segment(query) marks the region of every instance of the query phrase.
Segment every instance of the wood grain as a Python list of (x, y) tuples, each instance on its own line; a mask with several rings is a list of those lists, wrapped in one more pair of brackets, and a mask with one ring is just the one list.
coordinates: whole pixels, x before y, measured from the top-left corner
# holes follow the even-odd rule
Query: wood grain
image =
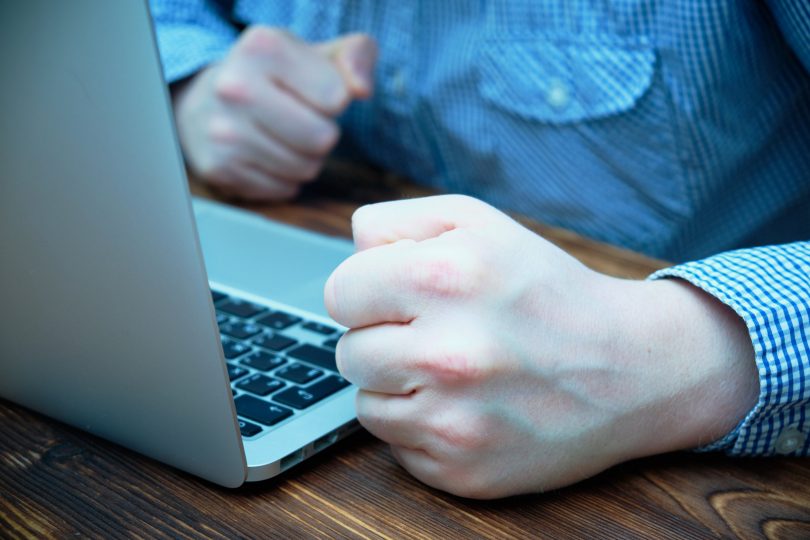
[[(670, 454), (623, 464), (578, 485), (544, 494), (486, 502), (469, 501), (422, 486), (399, 467), (383, 444), (364, 432), (355, 436), (276, 479), (234, 490), (222, 489), (105, 441), (0, 400), (0, 537), (7, 538), (155, 538), (611, 538), (699, 539), (710, 538), (810, 538), (810, 463), (798, 458), (734, 459), (714, 454)], [(271, 217), (331, 234), (348, 235), (351, 211), (364, 202), (427, 194), (423, 189), (372, 172), (338, 169), (338, 174), (309, 190), (297, 203), (247, 207)], [(532, 224), (534, 229), (596, 269), (627, 278), (642, 278), (664, 263), (591, 241), (558, 229)], [(208, 191), (197, 186), (195, 192), (202, 195)]]

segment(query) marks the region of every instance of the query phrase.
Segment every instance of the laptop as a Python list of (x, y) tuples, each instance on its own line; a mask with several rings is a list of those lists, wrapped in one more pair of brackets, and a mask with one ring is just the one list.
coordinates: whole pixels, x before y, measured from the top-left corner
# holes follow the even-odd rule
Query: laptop
[(330, 272), (354, 250), (350, 242), (286, 226), (247, 212), (190, 196), (146, 1), (79, 0), (68, 2), (28, 0), (0, 2), (0, 105), (0, 300), (4, 309), (0, 331), (0, 397), (112, 441), (220, 485), (230, 487), (270, 478), (320, 451), (357, 429), (354, 407), (355, 389), (336, 372), (335, 343), (344, 330), (328, 317), (323, 304), (323, 286)]

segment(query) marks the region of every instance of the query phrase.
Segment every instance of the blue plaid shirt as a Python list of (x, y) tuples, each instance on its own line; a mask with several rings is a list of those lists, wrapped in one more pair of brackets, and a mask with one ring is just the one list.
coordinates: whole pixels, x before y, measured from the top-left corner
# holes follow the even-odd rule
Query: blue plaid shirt
[(760, 371), (760, 401), (735, 430), (709, 447), (735, 454), (810, 454), (810, 241), (761, 248), (757, 246), (810, 239), (810, 5), (804, 0), (741, 1), (737, 0), (610, 0), (606, 1), (452, 0), (418, 2), (382, 0), (152, 0), (152, 8), (167, 79), (173, 82), (224, 56), (242, 28), (256, 24), (285, 27), (308, 41), (323, 41), (350, 32), (367, 32), (379, 40), (380, 52), (374, 100), (353, 104), (340, 120), (345, 134), (338, 151), (447, 191), (462, 192), (595, 238), (674, 261), (701, 259), (657, 272), (650, 278), (677, 277), (688, 280), (733, 308), (748, 326)]

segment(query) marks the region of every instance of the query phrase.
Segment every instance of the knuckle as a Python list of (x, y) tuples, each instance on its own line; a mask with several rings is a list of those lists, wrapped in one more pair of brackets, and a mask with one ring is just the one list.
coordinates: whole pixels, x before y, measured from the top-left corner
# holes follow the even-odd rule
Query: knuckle
[(252, 26), (243, 33), (239, 46), (239, 50), (250, 55), (258, 55), (269, 56), (279, 58), (285, 55), (291, 38), (286, 32), (278, 28), (262, 26)]
[(223, 69), (217, 76), (213, 82), (214, 92), (216, 96), (224, 102), (236, 104), (251, 104), (254, 100), (253, 91), (249, 82), (238, 74), (228, 69)]
[(213, 144), (219, 146), (237, 146), (240, 142), (240, 132), (235, 122), (230, 118), (225, 115), (219, 114), (214, 114), (208, 121), (204, 129), (207, 139)]
[(461, 336), (465, 343), (454, 346), (446, 345), (442, 348), (431, 351), (423, 360), (419, 367), (434, 379), (445, 384), (474, 384), (486, 381), (496, 376), (498, 372), (498, 364), (497, 360), (499, 352), (496, 348), (467, 340), (465, 336)]
[(489, 439), (484, 425), (484, 421), (468, 413), (462, 414), (451, 414), (443, 415), (430, 426), (430, 430), (434, 436), (455, 453), (464, 453), (480, 450), (488, 446)]
[(410, 268), (409, 275), (410, 285), (417, 291), (432, 297), (447, 298), (464, 298), (472, 296), (479, 292), (483, 285), (484, 272), (477, 257), (468, 250), (458, 250), (432, 255), (414, 263)]
[(415, 368), (424, 372), (434, 380), (447, 385), (469, 384), (478, 384), (497, 377), (503, 368), (500, 361), (501, 351), (499, 347), (483, 338), (471, 340), (465, 335), (456, 335), (451, 338), (445, 337), (443, 347), (433, 347), (420, 361), (416, 362)]
[(482, 379), (482, 371), (476, 361), (468, 354), (462, 351), (445, 351), (443, 352), (432, 352), (428, 357), (424, 359), (420, 368), (425, 371), (434, 378), (446, 383), (470, 382), (474, 382)]

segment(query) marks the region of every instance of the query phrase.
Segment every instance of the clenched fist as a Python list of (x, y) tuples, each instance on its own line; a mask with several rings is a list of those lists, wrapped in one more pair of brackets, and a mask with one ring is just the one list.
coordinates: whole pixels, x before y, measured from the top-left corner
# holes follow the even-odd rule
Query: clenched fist
[(354, 34), (324, 44), (310, 45), (281, 30), (263, 27), (253, 27), (245, 31), (224, 60), (205, 69), (173, 91), (175, 114), (182, 148), (189, 166), (196, 175), (229, 195), (247, 199), (262, 200), (286, 199), (296, 195), (302, 183), (317, 177), (326, 156), (336, 144), (340, 134), (335, 118), (355, 99), (369, 98), (373, 89), (372, 75), (377, 53), (376, 44), (366, 35)]
[(352, 222), (358, 252), (337, 268), (326, 284), (325, 301), (332, 318), (351, 329), (339, 340), (336, 363), (345, 377), (360, 387), (356, 407), (360, 422), (372, 433), (390, 444), (394, 455), (405, 468), (425, 483), (466, 497), (487, 498), (547, 490), (581, 480), (624, 460), (709, 443), (732, 429), (757, 400), (758, 380), (751, 343), (742, 320), (716, 300), (681, 280), (643, 281), (621, 280), (596, 273), (492, 207), (469, 197), (445, 196), (372, 205), (357, 210)]

